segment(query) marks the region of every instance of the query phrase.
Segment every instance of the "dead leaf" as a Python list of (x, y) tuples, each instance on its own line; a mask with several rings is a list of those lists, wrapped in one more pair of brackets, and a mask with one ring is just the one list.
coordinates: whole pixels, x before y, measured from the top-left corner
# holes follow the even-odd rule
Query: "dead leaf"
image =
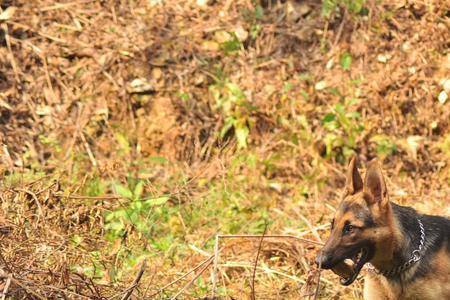
[(127, 84), (127, 89), (128, 93), (139, 93), (150, 92), (155, 91), (155, 85), (147, 80), (146, 78), (136, 78)]
[(231, 40), (232, 38), (232, 36), (227, 31), (221, 30), (220, 31), (216, 31), (214, 34), (214, 38), (217, 43), (224, 43)]
[(439, 95), (438, 96), (438, 101), (442, 104), (443, 104), (447, 101), (448, 97), (448, 93), (447, 95), (446, 91), (441, 91)]
[(327, 82), (323, 80), (318, 82), (315, 85), (315, 89), (319, 91), (325, 89), (327, 86)]
[(203, 41), (201, 45), (201, 49), (207, 51), (212, 51), (210, 52), (217, 51), (221, 48), (220, 47), (219, 44), (213, 41)]
[(417, 158), (417, 152), (419, 148), (420, 147), (421, 147), (425, 138), (421, 136), (414, 135), (412, 136), (408, 136), (406, 140), (406, 143), (401, 143), (410, 156), (412, 156), (415, 161)]
[(15, 13), (17, 9), (17, 7), (11, 6), (6, 9), (6, 10), (1, 13), (0, 14), (0, 21), (5, 21), (11, 19)]

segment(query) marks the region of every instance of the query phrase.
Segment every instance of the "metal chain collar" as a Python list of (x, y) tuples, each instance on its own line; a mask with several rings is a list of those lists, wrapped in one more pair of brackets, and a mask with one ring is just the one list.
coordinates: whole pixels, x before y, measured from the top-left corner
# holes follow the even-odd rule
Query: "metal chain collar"
[(399, 274), (410, 267), (412, 265), (419, 261), (422, 257), (421, 252), (423, 248), (425, 240), (425, 230), (423, 225), (420, 219), (418, 218), (417, 220), (419, 224), (421, 237), (420, 235), (420, 243), (417, 249), (413, 250), (410, 259), (400, 266), (387, 271), (381, 270), (379, 270), (376, 268), (370, 263), (367, 264), (369, 270), (374, 272), (377, 274), (381, 274), (388, 277), (393, 276)]

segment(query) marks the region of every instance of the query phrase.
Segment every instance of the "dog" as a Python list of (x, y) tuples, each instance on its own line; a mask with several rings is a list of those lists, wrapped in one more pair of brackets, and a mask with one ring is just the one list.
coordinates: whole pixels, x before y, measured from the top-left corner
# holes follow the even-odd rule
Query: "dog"
[(420, 214), (412, 208), (398, 205), (390, 201), (385, 181), (380, 167), (376, 160), (369, 162), (364, 180), (364, 182), (356, 166), (356, 156), (350, 162), (348, 167), (344, 194), (331, 225), (331, 233), (323, 248), (317, 255), (316, 262), (322, 269), (330, 269), (342, 277), (341, 284), (348, 285), (354, 282), (365, 264), (368, 270), (364, 280), (364, 300), (395, 300), (399, 299), (432, 300), (450, 300), (450, 221), (447, 217)]

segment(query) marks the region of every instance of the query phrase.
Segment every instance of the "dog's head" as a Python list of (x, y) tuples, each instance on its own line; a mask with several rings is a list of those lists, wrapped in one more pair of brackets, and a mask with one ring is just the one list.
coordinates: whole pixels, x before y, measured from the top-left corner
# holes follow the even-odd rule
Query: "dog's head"
[(358, 171), (356, 164), (356, 158), (354, 157), (349, 164), (346, 179), (346, 185), (343, 198), (337, 210), (331, 225), (331, 234), (322, 250), (319, 253), (315, 262), (325, 269), (331, 269), (336, 268), (347, 259), (353, 260), (353, 274), (347, 278), (341, 279), (342, 284), (347, 285), (351, 284), (356, 278), (363, 266), (376, 256), (380, 254), (387, 243), (392, 237), (392, 228), (391, 207), (389, 203), (386, 186), (380, 167), (376, 161), (369, 162), (364, 181), (362, 179)]

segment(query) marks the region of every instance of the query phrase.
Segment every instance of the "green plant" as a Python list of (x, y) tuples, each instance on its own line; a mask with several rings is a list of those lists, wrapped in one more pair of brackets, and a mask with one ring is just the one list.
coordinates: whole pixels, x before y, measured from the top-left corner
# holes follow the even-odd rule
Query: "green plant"
[(358, 101), (355, 99), (351, 99), (342, 103), (338, 103), (332, 108), (332, 112), (327, 113), (322, 120), (323, 125), (327, 132), (324, 139), (326, 150), (326, 157), (329, 158), (334, 157), (339, 161), (346, 161), (353, 153), (356, 146), (356, 140), (358, 136), (363, 130), (364, 128), (361, 122), (361, 115), (356, 111), (350, 111), (352, 106)]
[(227, 40), (220, 44), (220, 46), (225, 55), (230, 55), (234, 54), (240, 50), (242, 49), (242, 43), (234, 32), (229, 32), (230, 37), (231, 38)]
[(83, 194), (89, 196), (97, 196), (105, 194), (106, 186), (106, 184), (100, 177), (96, 176), (95, 177), (88, 181), (84, 187), (83, 190)]
[(224, 117), (224, 124), (219, 133), (219, 136), (222, 140), (232, 129), (233, 131), (238, 143), (238, 148), (246, 148), (251, 124), (252, 123), (251, 112), (256, 109), (247, 99), (244, 93), (238, 85), (227, 80), (220, 80), (215, 84), (210, 86), (209, 89), (214, 100), (214, 109), (221, 112)]
[(62, 151), (62, 150), (58, 137), (55, 136), (55, 134), (44, 135), (42, 134), (38, 136), (40, 142), (44, 145), (46, 145), (53, 148), (56, 153), (58, 153)]
[(131, 226), (139, 233), (149, 237), (148, 235), (152, 227), (151, 225), (152, 221), (151, 217), (152, 209), (157, 206), (163, 205), (169, 200), (169, 196), (153, 197), (143, 197), (144, 191), (144, 182), (140, 180), (136, 182), (129, 181), (129, 185), (125, 186), (117, 182), (113, 182), (112, 186), (114, 191), (120, 196), (126, 199), (128, 201), (122, 207), (107, 213), (105, 217), (105, 228), (108, 234), (109, 239), (114, 240), (123, 237), (126, 232), (127, 227)]
[(377, 155), (381, 157), (382, 158), (392, 155), (397, 151), (397, 146), (393, 140), (389, 137), (385, 135), (376, 135), (372, 137), (371, 137), (370, 141), (375, 143), (376, 145), (376, 149)]
[(348, 52), (345, 52), (341, 55), (340, 60), (340, 64), (342, 68), (342, 69), (346, 71), (350, 69), (352, 61), (352, 57), (351, 56)]
[(243, 12), (243, 16), (247, 23), (250, 24), (250, 30), (249, 30), (251, 38), (254, 40), (257, 38), (262, 28), (260, 22), (261, 20), (264, 16), (264, 10), (260, 4), (256, 1), (252, 1), (254, 9), (253, 10), (251, 9), (245, 8)]
[(0, 182), (0, 187), (5, 188), (3, 187), (9, 188), (14, 186), (23, 184), (23, 182), (28, 182), (38, 180), (46, 176), (45, 172), (38, 169), (29, 169), (25, 168), (22, 172), (16, 171), (15, 170), (11, 172), (6, 174), (2, 180)]
[(75, 272), (82, 273), (95, 280), (99, 280), (103, 277), (105, 273), (105, 269), (103, 264), (102, 263), (102, 255), (100, 251), (93, 251), (88, 254), (89, 259), (89, 263), (88, 264), (78, 265), (71, 266), (71, 267)]
[(125, 134), (118, 132), (115, 135), (116, 140), (120, 147), (121, 153), (127, 155), (129, 155), (131, 151), (131, 146), (127, 137)]
[(202, 276), (201, 276), (197, 278), (196, 282), (196, 286), (198, 295), (205, 295), (209, 290), (209, 286), (205, 281)]
[(260, 24), (258, 23), (254, 23), (256, 24), (252, 24), (250, 28), (250, 35), (253, 40), (255, 40), (258, 36), (261, 31), (262, 28)]
[(363, 7), (365, 0), (323, 0), (322, 3), (322, 15), (328, 18), (329, 17), (335, 12), (339, 12), (341, 8), (343, 8), (354, 14), (359, 14), (365, 11)]

